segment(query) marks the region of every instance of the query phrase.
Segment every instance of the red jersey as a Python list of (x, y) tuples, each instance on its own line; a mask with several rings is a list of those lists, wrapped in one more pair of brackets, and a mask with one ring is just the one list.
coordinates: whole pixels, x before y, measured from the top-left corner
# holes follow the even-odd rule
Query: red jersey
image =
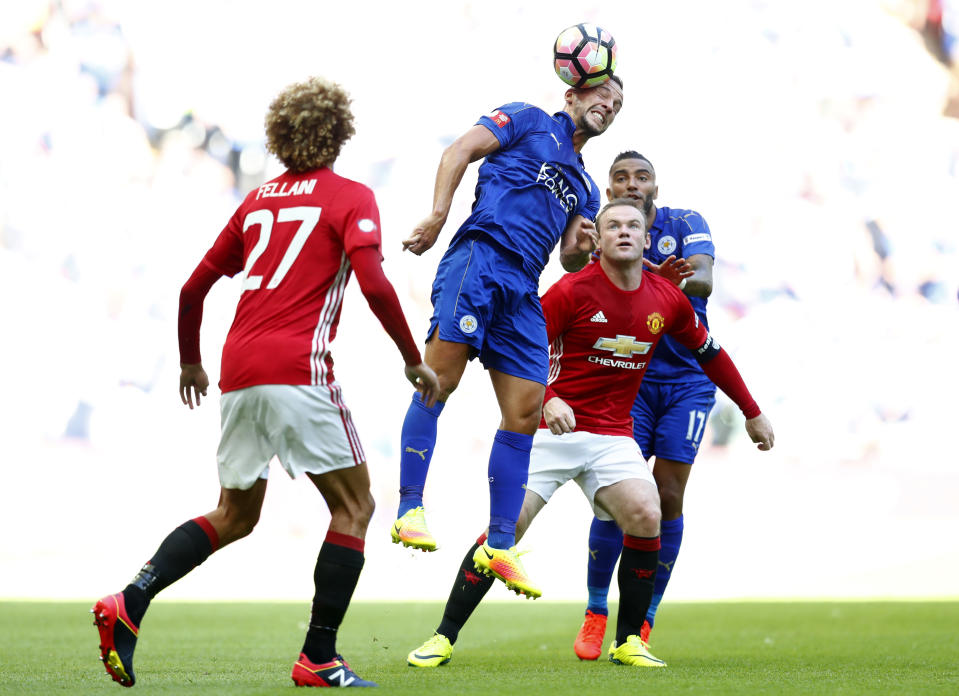
[(285, 173), (250, 192), (230, 220), (202, 261), (214, 270), (229, 277), (244, 270), (243, 287), (232, 326), (223, 347), (220, 384), (222, 393), (261, 384), (318, 385), (333, 382), (333, 363), (329, 348), (336, 334), (344, 292), (352, 271), (348, 256), (357, 249), (369, 246), (380, 250), (381, 238), (379, 212), (371, 189), (323, 168), (299, 174)]
[[(550, 369), (545, 401), (557, 395), (571, 407), (576, 421), (575, 430), (600, 434), (633, 436), (631, 410), (647, 366), (661, 337), (668, 333), (684, 346), (696, 351), (707, 340), (708, 332), (699, 321), (688, 299), (674, 284), (649, 272), (643, 273), (640, 287), (630, 292), (619, 289), (609, 280), (600, 263), (592, 263), (580, 271), (565, 275), (544, 294), (542, 302), (550, 345)], [(541, 420), (540, 428), (547, 428), (545, 420)]]

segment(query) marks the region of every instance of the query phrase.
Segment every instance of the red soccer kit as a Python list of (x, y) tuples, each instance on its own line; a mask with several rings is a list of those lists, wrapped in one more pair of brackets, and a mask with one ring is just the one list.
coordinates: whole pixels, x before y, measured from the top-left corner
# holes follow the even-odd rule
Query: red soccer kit
[(330, 345), (335, 337), (345, 290), (352, 270), (348, 257), (362, 247), (373, 247), (380, 256), (381, 235), (379, 213), (372, 190), (323, 168), (299, 174), (287, 172), (249, 192), (202, 261), (215, 272), (229, 276), (246, 271), (235, 317), (223, 347), (220, 386), (222, 393), (260, 384), (323, 385), (332, 383), (334, 376)]
[[(571, 407), (576, 421), (575, 430), (599, 434), (633, 436), (631, 410), (647, 366), (661, 337), (666, 333), (694, 352), (704, 345), (709, 337), (685, 295), (672, 282), (645, 271), (639, 288), (627, 292), (613, 285), (597, 261), (578, 272), (565, 275), (546, 292), (542, 299), (550, 346), (550, 370), (544, 403), (557, 395)], [(719, 374), (741, 391), (735, 401), (755, 416), (759, 412), (734, 368), (723, 364)], [(540, 428), (548, 427), (542, 419)], [(731, 364), (725, 357), (721, 362)]]

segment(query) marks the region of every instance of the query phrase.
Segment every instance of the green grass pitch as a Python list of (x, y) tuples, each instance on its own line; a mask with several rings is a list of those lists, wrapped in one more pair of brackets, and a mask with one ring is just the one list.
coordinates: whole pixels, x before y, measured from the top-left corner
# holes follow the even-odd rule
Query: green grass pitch
[[(430, 671), (408, 667), (404, 656), (432, 633), (443, 611), (440, 603), (356, 603), (350, 608), (339, 639), (339, 648), (362, 677), (379, 682), (383, 691), (395, 694), (586, 694), (959, 694), (959, 602), (826, 602), (664, 603), (653, 636), (653, 652), (670, 664), (661, 670), (615, 666), (605, 661), (579, 662), (571, 649), (582, 615), (582, 606), (571, 603), (515, 601), (482, 604), (461, 636), (450, 664)], [(288, 675), (302, 642), (309, 603), (177, 603), (157, 601), (144, 621), (135, 661), (136, 694), (282, 694), (294, 688)], [(97, 635), (86, 603), (0, 602), (0, 694), (93, 694), (126, 692), (106, 675), (97, 658)], [(612, 621), (605, 646), (612, 640)]]

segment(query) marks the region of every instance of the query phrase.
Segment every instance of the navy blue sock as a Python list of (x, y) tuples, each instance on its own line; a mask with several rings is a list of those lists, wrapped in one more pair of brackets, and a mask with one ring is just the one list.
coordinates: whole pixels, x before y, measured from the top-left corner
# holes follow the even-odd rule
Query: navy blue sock
[(668, 583), (681, 546), (684, 526), (683, 515), (676, 519), (661, 522), (661, 545), (655, 582), (652, 599), (646, 617), (651, 627), (654, 623), (655, 615)]
[(401, 436), (400, 479), (400, 500), (397, 517), (400, 517), (409, 510), (422, 505), (422, 498), (430, 462), (437, 435), (437, 420), (446, 403), (439, 401), (431, 408), (427, 407), (423, 402), (419, 392), (415, 392), (402, 427)]
[(614, 569), (623, 547), (623, 533), (614, 521), (605, 521), (594, 517), (590, 527), (588, 543), (587, 582), (588, 599), (587, 610), (599, 614), (608, 614), (607, 597)]
[(533, 436), (504, 430), (497, 430), (490, 456), (488, 470), (490, 494), (490, 523), (487, 543), (493, 548), (503, 549), (512, 547), (515, 543), (515, 525), (521, 511), (525, 493)]

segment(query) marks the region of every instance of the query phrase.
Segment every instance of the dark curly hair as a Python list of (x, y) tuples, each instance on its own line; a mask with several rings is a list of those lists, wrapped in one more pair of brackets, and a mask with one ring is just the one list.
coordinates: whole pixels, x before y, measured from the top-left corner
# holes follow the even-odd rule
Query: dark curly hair
[(355, 132), (349, 96), (345, 90), (337, 84), (318, 77), (311, 77), (304, 81), (292, 84), (281, 92), (270, 105), (265, 120), (267, 150), (274, 154), (291, 172), (298, 173), (333, 165), (343, 145)]

